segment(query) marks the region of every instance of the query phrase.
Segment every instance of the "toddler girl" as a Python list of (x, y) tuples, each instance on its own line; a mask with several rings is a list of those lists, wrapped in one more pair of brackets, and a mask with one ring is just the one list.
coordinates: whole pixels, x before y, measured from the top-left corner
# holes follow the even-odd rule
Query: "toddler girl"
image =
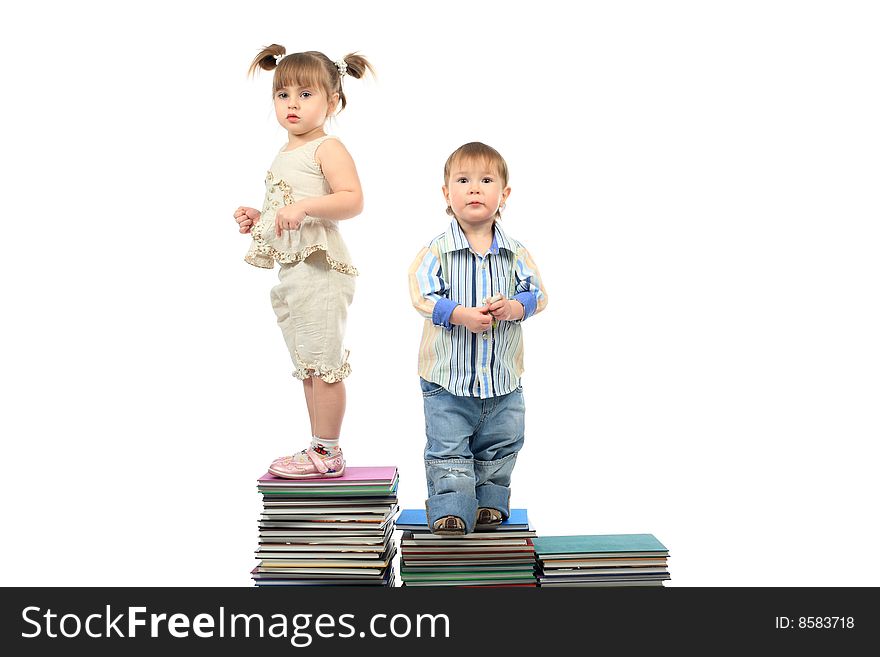
[(348, 353), (343, 346), (347, 310), (353, 298), (355, 270), (337, 224), (361, 213), (363, 202), (360, 182), (352, 157), (338, 139), (325, 133), (324, 126), (327, 118), (347, 105), (341, 82), (346, 75), (359, 79), (372, 68), (365, 58), (351, 53), (336, 63), (322, 53), (312, 51), (287, 55), (284, 46), (272, 45), (262, 49), (250, 66), (249, 75), (259, 69), (274, 70), (273, 93), (275, 116), (289, 138), (272, 163), (266, 176), (266, 193), (262, 211), (242, 206), (233, 213), (241, 233), (250, 233), (253, 240), (245, 259), (251, 265), (270, 269), (279, 262), (279, 283), (271, 290), (271, 301), (294, 366), (293, 376), (302, 380), (312, 436), (310, 446), (299, 453), (274, 460), (268, 471), (277, 476), (291, 479), (342, 476), (346, 464), (338, 442), (347, 399), (343, 381), (349, 374)]

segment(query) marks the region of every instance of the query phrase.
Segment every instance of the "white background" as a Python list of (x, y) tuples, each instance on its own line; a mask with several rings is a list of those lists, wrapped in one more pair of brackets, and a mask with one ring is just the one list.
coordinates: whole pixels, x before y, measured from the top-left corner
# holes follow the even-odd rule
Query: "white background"
[(261, 206), (264, 173), (285, 136), (272, 117), (270, 74), (247, 79), (245, 70), (260, 47), (276, 41), (292, 51), (319, 49), (334, 59), (358, 49), (376, 66), (377, 80), (345, 80), (350, 106), (330, 126), (355, 157), (367, 199), (364, 214), (341, 227), (361, 273), (347, 335), (353, 367), (342, 441), (350, 465), (398, 465), (402, 507), (418, 507), (424, 498), (422, 406), (415, 371), (421, 320), (409, 304), (405, 270), (422, 244), (446, 228), (441, 170), (448, 153), (465, 141), (484, 140), (507, 157), (512, 177), (505, 229), (530, 247), (550, 293), (549, 308), (526, 324), (527, 441), (514, 474), (512, 506), (527, 508), (538, 534), (654, 533), (670, 550), (671, 585), (880, 585), (880, 574), (860, 560), (878, 545), (876, 469), (878, 452), (880, 123), (878, 11), (871, 2), (604, 2), (571, 2), (297, 3), (36, 3), (7, 10), (2, 27), (3, 304), (0, 581), (7, 585), (250, 585), (260, 498), (254, 484), (272, 458), (305, 446), (307, 414), (267, 297), (276, 275), (242, 262), (249, 238), (238, 234), (231, 213), (238, 204)]

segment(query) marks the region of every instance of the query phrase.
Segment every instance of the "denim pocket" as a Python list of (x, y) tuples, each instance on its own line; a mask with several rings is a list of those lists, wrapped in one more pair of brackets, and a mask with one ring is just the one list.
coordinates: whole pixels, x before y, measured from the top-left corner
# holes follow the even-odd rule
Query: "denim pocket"
[(420, 386), (422, 391), (423, 397), (430, 397), (441, 393), (444, 389), (442, 386), (433, 382), (430, 382), (420, 377)]

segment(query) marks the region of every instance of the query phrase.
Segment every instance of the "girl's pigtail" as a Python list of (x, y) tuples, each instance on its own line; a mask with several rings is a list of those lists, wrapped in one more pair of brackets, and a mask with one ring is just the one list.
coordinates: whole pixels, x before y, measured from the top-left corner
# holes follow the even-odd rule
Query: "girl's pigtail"
[(343, 58), (346, 65), (346, 74), (356, 79), (362, 78), (368, 70), (375, 78), (375, 71), (366, 58), (358, 54), (350, 53)]
[[(350, 53), (343, 58), (344, 66), (338, 63), (336, 65), (340, 72), (357, 79), (362, 78), (368, 70), (375, 78), (375, 71), (366, 58), (360, 55)], [(339, 111), (341, 111), (346, 107), (347, 101), (342, 86), (342, 77), (340, 74), (338, 91), (339, 97)]]
[(258, 68), (265, 70), (274, 70), (282, 57), (286, 54), (286, 50), (283, 46), (276, 44), (271, 45), (264, 47), (254, 59), (248, 70), (248, 75), (252, 76)]

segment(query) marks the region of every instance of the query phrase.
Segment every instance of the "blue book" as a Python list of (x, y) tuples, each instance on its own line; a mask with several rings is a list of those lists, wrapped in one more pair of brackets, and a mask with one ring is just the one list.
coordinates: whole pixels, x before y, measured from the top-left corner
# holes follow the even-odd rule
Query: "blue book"
[[(426, 511), (423, 509), (406, 509), (402, 511), (395, 522), (396, 529), (409, 530), (415, 532), (428, 532), (429, 530), (427, 523)], [(512, 531), (525, 530), (529, 529), (529, 523), (526, 509), (510, 509), (510, 517), (501, 524), (491, 531)]]

